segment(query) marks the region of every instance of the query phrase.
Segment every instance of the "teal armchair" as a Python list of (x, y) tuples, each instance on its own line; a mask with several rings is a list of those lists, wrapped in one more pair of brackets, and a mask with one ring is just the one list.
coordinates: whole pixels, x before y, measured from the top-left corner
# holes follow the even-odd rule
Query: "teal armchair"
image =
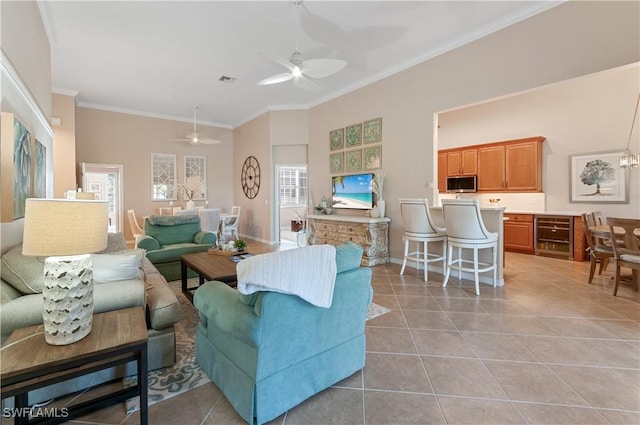
[(360, 246), (351, 243), (336, 247), (337, 272), (331, 308), (316, 307), (295, 295), (263, 291), (245, 296), (221, 282), (207, 282), (196, 291), (193, 302), (199, 312), (200, 320), (196, 334), (196, 360), (211, 379), (218, 386), (241, 417), (250, 424), (268, 422), (315, 394), (348, 377), (365, 366), (365, 325), (367, 310), (372, 300), (371, 269), (359, 267), (363, 250)]
[[(215, 233), (201, 231), (200, 218), (196, 215), (172, 216), (152, 215), (145, 219), (144, 228), (145, 234), (137, 239), (136, 247), (146, 251), (146, 256), (154, 265), (167, 281), (177, 280), (181, 278), (180, 257), (185, 254), (206, 251), (216, 244), (217, 238)], [(191, 277), (197, 276), (194, 273)]]

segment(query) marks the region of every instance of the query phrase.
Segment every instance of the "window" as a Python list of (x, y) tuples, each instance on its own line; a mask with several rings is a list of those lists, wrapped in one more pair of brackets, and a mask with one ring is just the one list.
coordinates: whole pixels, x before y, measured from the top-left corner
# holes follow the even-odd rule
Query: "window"
[(191, 185), (197, 186), (190, 189), (194, 189), (194, 193), (193, 200), (202, 200), (206, 199), (206, 156), (198, 156), (184, 155), (184, 177), (183, 182), (187, 187), (191, 181)]
[(152, 200), (176, 200), (175, 182), (176, 178), (176, 154), (152, 153), (151, 158), (152, 162), (151, 166), (152, 174), (151, 179), (152, 185), (151, 190), (152, 196)]
[(307, 202), (307, 172), (305, 166), (282, 166), (280, 169), (280, 205), (284, 207), (306, 206)]

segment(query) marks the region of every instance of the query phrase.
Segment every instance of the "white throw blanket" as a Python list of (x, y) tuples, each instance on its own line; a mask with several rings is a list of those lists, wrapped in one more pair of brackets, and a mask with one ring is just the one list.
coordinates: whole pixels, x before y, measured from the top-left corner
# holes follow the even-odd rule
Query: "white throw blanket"
[(295, 295), (314, 305), (327, 308), (331, 307), (336, 276), (336, 254), (335, 247), (328, 245), (316, 245), (295, 249), (254, 256), (241, 261), (237, 264), (238, 291), (243, 294), (251, 294), (258, 291), (271, 291)]

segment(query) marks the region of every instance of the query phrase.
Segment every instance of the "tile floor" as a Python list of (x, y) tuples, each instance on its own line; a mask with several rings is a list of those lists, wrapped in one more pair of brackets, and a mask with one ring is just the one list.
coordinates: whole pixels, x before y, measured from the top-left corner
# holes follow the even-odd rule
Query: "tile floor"
[[(527, 255), (507, 253), (505, 272), (506, 287), (496, 289), (482, 284), (480, 297), (474, 296), (472, 282), (452, 280), (447, 288), (441, 288), (442, 276), (432, 272), (426, 285), (411, 268), (404, 276), (399, 276), (399, 265), (391, 264), (374, 267), (374, 301), (393, 310), (367, 323), (367, 364), (365, 369), (306, 401), (270, 423), (283, 425), (302, 424), (640, 424), (640, 295), (627, 286), (622, 286), (616, 298), (610, 294), (613, 265), (591, 285), (587, 284), (588, 264)], [(149, 424), (244, 424), (214, 384), (208, 384), (150, 407)], [(127, 416), (122, 406), (117, 405), (72, 422), (88, 424), (136, 424), (139, 420), (137, 413)]]

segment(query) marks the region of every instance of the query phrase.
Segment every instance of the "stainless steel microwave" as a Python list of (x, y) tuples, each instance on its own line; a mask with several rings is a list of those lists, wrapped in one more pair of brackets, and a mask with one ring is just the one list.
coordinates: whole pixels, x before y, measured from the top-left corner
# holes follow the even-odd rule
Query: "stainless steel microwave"
[(460, 193), (477, 192), (477, 178), (476, 174), (471, 176), (463, 176), (447, 177), (446, 184), (447, 184), (446, 191), (452, 193)]

